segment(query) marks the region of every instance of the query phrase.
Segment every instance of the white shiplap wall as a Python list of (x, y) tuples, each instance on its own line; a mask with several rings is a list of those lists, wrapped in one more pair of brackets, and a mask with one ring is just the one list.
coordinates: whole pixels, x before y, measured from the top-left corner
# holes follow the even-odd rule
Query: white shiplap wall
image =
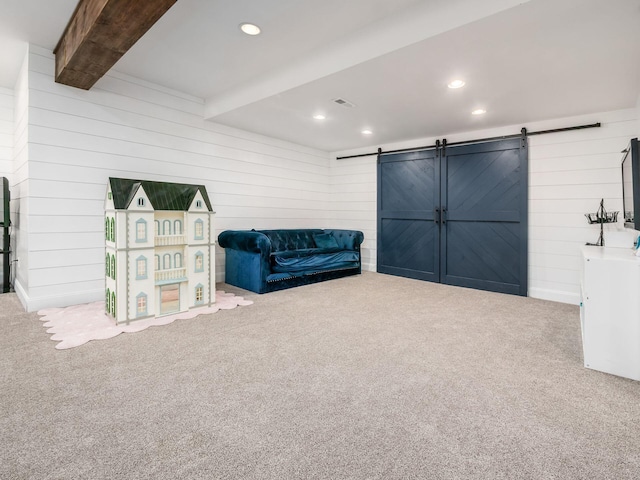
[[(28, 287), (23, 285), (23, 301), (31, 311), (45, 306), (65, 305), (100, 299), (103, 295), (103, 203), (108, 176), (113, 176), (206, 185), (216, 213), (216, 231), (229, 229), (314, 227), (326, 222), (329, 185), (329, 157), (328, 153), (203, 121), (203, 101), (162, 87), (116, 73), (104, 77), (88, 92), (57, 84), (53, 82), (54, 58), (48, 51), (31, 45), (29, 54), (28, 163), (28, 195), (30, 228), (28, 234)], [(224, 250), (217, 249), (217, 280), (224, 277)]]
[(12, 173), (10, 180), (12, 234), (11, 239), (11, 279), (14, 287), (23, 295), (28, 286), (29, 257), (28, 253), (29, 237), (29, 201), (28, 196), (29, 186), (28, 171), (29, 167), (28, 162), (28, 103), (29, 99), (28, 78), (28, 55), (26, 55), (14, 89), (13, 130), (13, 150)]
[[(217, 229), (328, 227), (361, 229), (364, 233), (363, 268), (376, 270), (376, 157), (337, 161), (323, 152), (203, 121), (203, 101), (195, 98), (116, 73), (108, 74), (89, 93), (53, 83), (53, 56), (46, 50), (31, 46), (14, 92), (0, 92), (13, 98), (13, 162), (6, 175), (11, 178), (15, 257), (18, 261), (14, 287), (29, 310), (101, 299), (103, 287), (103, 201), (107, 178), (113, 176), (205, 184), (217, 212)], [(529, 284), (531, 296), (575, 303), (578, 299), (579, 245), (596, 239), (598, 230), (585, 224), (583, 213), (594, 210), (603, 196), (609, 209), (621, 209), (619, 174), (620, 151), (632, 136), (639, 135), (640, 105), (635, 109), (525, 124), (530, 131), (601, 121), (603, 128), (530, 137), (530, 237)], [(518, 132), (522, 125), (445, 136), (451, 142)], [(434, 143), (436, 138), (425, 138), (381, 147), (385, 150)], [(217, 251), (217, 280), (223, 280), (224, 252)]]
[[(13, 98), (14, 100), (13, 90), (0, 87), (0, 177), (7, 177), (10, 183), (12, 176), (13, 152)], [(3, 278), (5, 268), (9, 269), (9, 264), (5, 264), (3, 260), (0, 266), (0, 278)]]
[[(636, 104), (637, 127), (637, 129), (636, 134), (639, 139), (640, 137), (640, 94), (639, 92), (638, 98)], [(639, 89), (640, 91), (640, 86)]]
[[(361, 230), (364, 234), (364, 241), (361, 246), (362, 266), (363, 270), (376, 271), (376, 240), (377, 199), (376, 195), (377, 169), (376, 156), (335, 161), (335, 154), (332, 160), (330, 174), (331, 193), (329, 205), (330, 213), (337, 228)], [(376, 149), (367, 149), (367, 153)]]
[(13, 105), (14, 99), (13, 90), (2, 87), (0, 87), (0, 176), (11, 178), (12, 168), (13, 146)]
[[(450, 142), (518, 133), (523, 125), (530, 131), (534, 131), (601, 122), (603, 127), (529, 137), (529, 296), (571, 303), (579, 303), (580, 244), (597, 241), (598, 229), (587, 224), (583, 213), (595, 211), (601, 198), (605, 198), (605, 207), (609, 210), (622, 210), (620, 169), (621, 151), (637, 133), (637, 110), (630, 109), (480, 131), (442, 136)], [(331, 213), (345, 226), (364, 230), (366, 239), (363, 249), (364, 268), (376, 270), (376, 156), (353, 159), (335, 160), (336, 156), (354, 154), (360, 151), (332, 153), (331, 170)], [(382, 146), (383, 150), (433, 144), (436, 138), (424, 138), (396, 144)], [(375, 147), (360, 152), (376, 151)]]

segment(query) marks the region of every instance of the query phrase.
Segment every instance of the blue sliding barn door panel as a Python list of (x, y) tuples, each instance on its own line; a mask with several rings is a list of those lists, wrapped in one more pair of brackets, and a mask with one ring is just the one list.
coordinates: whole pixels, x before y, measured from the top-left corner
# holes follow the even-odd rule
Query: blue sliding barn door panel
[(378, 272), (511, 294), (527, 295), (527, 238), (528, 152), (525, 138), (521, 138), (400, 154), (380, 156), (378, 168)]
[(439, 281), (439, 231), (435, 209), (439, 208), (440, 194), (440, 160), (435, 150), (424, 151), (380, 156), (378, 167), (378, 208), (377, 263), (379, 272), (392, 274), (424, 280)]
[(446, 148), (443, 156), (441, 181), (443, 218), (441, 233), (441, 282), (449, 284), (513, 294), (527, 295), (527, 165), (526, 139), (514, 139)]

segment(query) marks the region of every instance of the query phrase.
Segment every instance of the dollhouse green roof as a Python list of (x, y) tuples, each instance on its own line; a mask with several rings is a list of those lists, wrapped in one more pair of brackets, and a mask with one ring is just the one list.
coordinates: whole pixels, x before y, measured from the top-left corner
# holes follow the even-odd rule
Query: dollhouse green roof
[(109, 178), (110, 185), (115, 209), (127, 209), (134, 198), (139, 187), (142, 186), (154, 209), (159, 210), (185, 211), (189, 209), (197, 192), (200, 192), (208, 210), (212, 212), (212, 207), (205, 186), (201, 185), (197, 185), (129, 179), (117, 178)]

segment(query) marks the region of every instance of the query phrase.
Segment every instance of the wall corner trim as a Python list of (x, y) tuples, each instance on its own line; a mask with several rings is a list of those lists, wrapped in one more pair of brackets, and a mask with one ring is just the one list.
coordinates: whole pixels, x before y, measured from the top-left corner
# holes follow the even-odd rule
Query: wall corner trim
[(104, 293), (102, 289), (77, 293), (71, 293), (64, 295), (57, 295), (34, 298), (31, 298), (17, 279), (14, 284), (14, 289), (21, 303), (27, 312), (35, 312), (47, 308), (60, 308), (73, 305), (78, 305), (103, 300)]
[(580, 305), (580, 295), (577, 293), (538, 288), (533, 288), (529, 287), (528, 297), (544, 300), (575, 305)]

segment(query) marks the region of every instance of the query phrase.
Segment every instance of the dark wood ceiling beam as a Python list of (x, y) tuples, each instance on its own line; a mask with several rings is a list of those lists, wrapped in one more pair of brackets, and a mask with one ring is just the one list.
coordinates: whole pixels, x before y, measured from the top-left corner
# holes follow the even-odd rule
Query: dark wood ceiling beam
[(88, 90), (136, 43), (177, 0), (80, 0), (65, 30), (54, 51), (55, 57), (55, 81), (64, 84)]

